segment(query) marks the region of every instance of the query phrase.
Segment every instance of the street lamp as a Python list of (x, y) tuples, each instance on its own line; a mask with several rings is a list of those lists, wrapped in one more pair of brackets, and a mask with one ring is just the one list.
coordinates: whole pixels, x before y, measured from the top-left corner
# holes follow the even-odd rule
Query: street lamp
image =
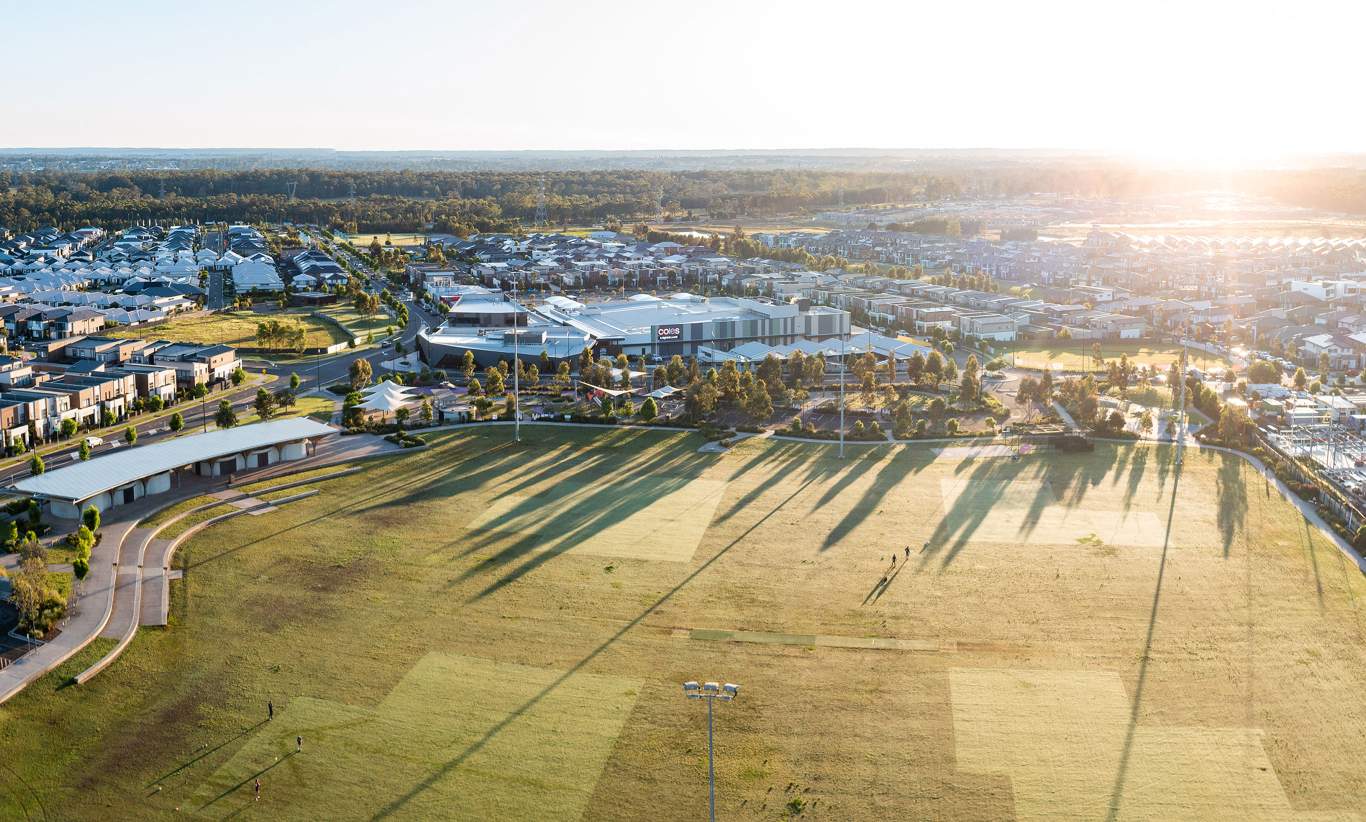
[(738, 696), (739, 685), (728, 683), (721, 685), (714, 681), (700, 684), (696, 681), (689, 681), (682, 684), (685, 695), (688, 699), (703, 699), (707, 701), (708, 709), (708, 764), (709, 786), (709, 806), (711, 822), (716, 821), (715, 800), (714, 754), (713, 737), (713, 704), (717, 700), (728, 702)]

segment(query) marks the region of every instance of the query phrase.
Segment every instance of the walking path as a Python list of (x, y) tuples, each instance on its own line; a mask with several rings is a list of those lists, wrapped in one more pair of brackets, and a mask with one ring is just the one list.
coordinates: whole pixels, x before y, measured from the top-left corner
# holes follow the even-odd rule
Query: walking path
[[(29, 684), (64, 663), (100, 636), (119, 639), (119, 644), (97, 664), (81, 674), (80, 683), (102, 670), (131, 642), (140, 624), (165, 624), (168, 607), (167, 587), (173, 574), (167, 566), (174, 546), (167, 541), (154, 539), (156, 529), (135, 527), (155, 511), (221, 489), (226, 482), (221, 478), (202, 478), (191, 475), (182, 477), (172, 491), (111, 509), (101, 528), (101, 539), (92, 551), (90, 573), (80, 588), (77, 604), (53, 640), (29, 652), (0, 671), (0, 703), (4, 703)], [(375, 436), (337, 437), (306, 459), (277, 465), (293, 472), (307, 471), (360, 455), (384, 454), (389, 449), (404, 450)], [(151, 564), (149, 575), (143, 569)]]

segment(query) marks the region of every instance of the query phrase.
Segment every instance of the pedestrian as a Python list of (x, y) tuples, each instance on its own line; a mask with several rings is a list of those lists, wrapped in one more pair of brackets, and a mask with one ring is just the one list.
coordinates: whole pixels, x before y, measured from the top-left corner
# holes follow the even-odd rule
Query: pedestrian
[(296, 737), (296, 752), (301, 752), (302, 748), (302, 736), (300, 735)]
[(930, 547), (930, 544), (927, 540), (922, 547), (922, 553)]
[(891, 554), (891, 564), (894, 569), (896, 565), (896, 558), (894, 553), (892, 556)]
[(909, 545), (905, 546), (904, 551), (905, 558), (909, 559)]
[(268, 701), (268, 721), (273, 720), (274, 709), (273, 708), (273, 701)]
[(259, 802), (261, 790), (261, 783), (259, 778), (256, 778), (254, 782), (254, 793), (255, 797), (254, 800)]

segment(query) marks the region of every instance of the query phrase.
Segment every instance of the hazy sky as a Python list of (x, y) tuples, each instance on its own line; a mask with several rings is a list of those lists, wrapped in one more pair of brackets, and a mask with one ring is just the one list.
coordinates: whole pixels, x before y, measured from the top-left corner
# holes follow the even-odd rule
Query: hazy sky
[(1366, 12), (1361, 0), (1332, 3), (1054, 2), (783, 0), (552, 2), (548, 0), (328, 2), (151, 0), (0, 1), (6, 35), (6, 112), (0, 115), (0, 146), (326, 147), (391, 149), (937, 147), (1054, 147), (1111, 149), (1229, 161), (1280, 151), (1366, 150), (1360, 43)]

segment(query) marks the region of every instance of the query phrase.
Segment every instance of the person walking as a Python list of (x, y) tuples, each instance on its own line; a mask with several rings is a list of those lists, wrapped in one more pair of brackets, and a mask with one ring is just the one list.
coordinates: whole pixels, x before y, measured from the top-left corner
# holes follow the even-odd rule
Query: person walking
[(909, 559), (909, 545), (906, 545), (904, 549), (904, 554), (905, 558)]
[(254, 801), (259, 802), (261, 791), (261, 782), (259, 777), (254, 780)]
[(273, 720), (274, 709), (273, 708), (273, 701), (268, 701), (268, 721)]
[(302, 752), (302, 736), (300, 735), (296, 737), (296, 752)]

